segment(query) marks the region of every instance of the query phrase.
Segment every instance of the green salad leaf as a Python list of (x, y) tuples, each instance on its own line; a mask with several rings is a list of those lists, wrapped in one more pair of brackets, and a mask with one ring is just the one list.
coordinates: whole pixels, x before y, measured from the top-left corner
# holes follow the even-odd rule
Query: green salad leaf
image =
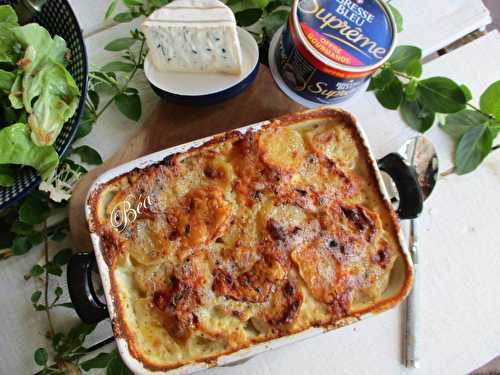
[(16, 51), (15, 53), (17, 41), (13, 32), (13, 26), (16, 26), (18, 23), (18, 19), (16, 14), (12, 7), (8, 5), (1, 5), (0, 8), (0, 62), (5, 63), (11, 64), (15, 64), (18, 58)]
[(12, 108), (16, 109), (20, 109), (24, 108), (22, 97), (22, 75), (18, 74), (15, 79), (10, 91), (9, 96), (8, 95)]
[(22, 110), (17, 110), (11, 107), (9, 100), (7, 96), (2, 96), (0, 90), (0, 128), (13, 124), (18, 123), (27, 123), (27, 119), (26, 112)]
[(10, 92), (10, 90), (15, 81), (16, 75), (12, 72), (1, 69), (0, 70), (0, 90), (7, 92)]
[(31, 129), (31, 138), (34, 144), (41, 146), (49, 145), (53, 144), (57, 136), (60, 132), (65, 122), (72, 117), (78, 106), (79, 92), (78, 88), (72, 77), (61, 64), (53, 63), (48, 65), (38, 74), (42, 76), (41, 83), (42, 88), (40, 96), (33, 106), (31, 115), (28, 118), (28, 123)]
[(15, 180), (15, 166), (23, 165), (34, 167), (44, 179), (49, 178), (57, 167), (59, 159), (53, 145), (63, 126), (74, 114), (78, 107), (80, 92), (73, 78), (65, 67), (69, 50), (64, 39), (56, 35), (53, 38), (45, 28), (34, 22), (20, 26), (14, 9), (9, 5), (0, 6), (0, 182), (0, 186), (11, 186)]
[(47, 30), (37, 24), (33, 23), (27, 25), (14, 28), (14, 34), (21, 45), (26, 48), (24, 56), (18, 63), (22, 71), (22, 77), (15, 80), (10, 98), (12, 106), (19, 109), (21, 105), (19, 94), (22, 94), (22, 105), (28, 114), (28, 123), (32, 132), (31, 137), (34, 144), (38, 146), (45, 146), (53, 144), (63, 125), (74, 113), (78, 107), (79, 90), (74, 80), (63, 65), (68, 50), (65, 41), (59, 36), (51, 37)]
[(8, 5), (4, 5), (0, 6), (0, 22), (10, 24), (17, 25), (18, 23), (18, 17), (16, 13), (12, 7)]
[(30, 166), (35, 168), (43, 178), (49, 178), (58, 165), (58, 154), (52, 146), (45, 146), (41, 147), (34, 145), (31, 140), (29, 128), (26, 124), (18, 123), (4, 128), (0, 130), (0, 164), (13, 164)]

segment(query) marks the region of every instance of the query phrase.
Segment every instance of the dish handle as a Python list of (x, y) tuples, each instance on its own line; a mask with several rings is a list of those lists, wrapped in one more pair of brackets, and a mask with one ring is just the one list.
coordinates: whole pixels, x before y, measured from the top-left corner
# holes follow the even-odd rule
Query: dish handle
[(399, 154), (391, 153), (377, 161), (379, 169), (387, 173), (391, 177), (395, 184), (399, 195), (399, 206), (397, 210), (397, 213), (400, 219), (413, 219), (419, 216), (423, 209), (423, 196), (418, 181), (417, 175), (415, 170), (404, 162), (403, 158)]
[(97, 265), (94, 253), (82, 252), (73, 255), (68, 264), (67, 273), (67, 278), (69, 294), (77, 314), (84, 323), (91, 324), (97, 323), (108, 318), (109, 315), (106, 304), (100, 301), (95, 290), (92, 279), (92, 270)]

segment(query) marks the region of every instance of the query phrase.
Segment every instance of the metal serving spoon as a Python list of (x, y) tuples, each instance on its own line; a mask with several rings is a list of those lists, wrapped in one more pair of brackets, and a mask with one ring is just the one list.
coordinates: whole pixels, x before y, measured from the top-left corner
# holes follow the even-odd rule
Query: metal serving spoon
[[(414, 284), (411, 292), (407, 299), (407, 303), (404, 338), (404, 352), (405, 366), (409, 368), (419, 368), (419, 351), (417, 335), (418, 329), (419, 278), (418, 269), (418, 244), (417, 223), (416, 218), (410, 220), (409, 247), (414, 265)], [(439, 173), (439, 166), (437, 153), (432, 143), (423, 136), (419, 136), (409, 140), (399, 149), (398, 153), (408, 165), (415, 169), (424, 200), (430, 196), (436, 184)]]

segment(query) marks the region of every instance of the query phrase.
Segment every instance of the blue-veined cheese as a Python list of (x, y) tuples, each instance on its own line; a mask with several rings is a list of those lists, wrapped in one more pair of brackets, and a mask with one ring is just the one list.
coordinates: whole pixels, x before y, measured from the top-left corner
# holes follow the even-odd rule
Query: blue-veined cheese
[(142, 25), (141, 29), (145, 35), (150, 52), (150, 56), (155, 67), (160, 71), (199, 72), (221, 72), (235, 74), (240, 74), (242, 61), (240, 44), (238, 38), (235, 17), (231, 10), (218, 0), (176, 0), (166, 6), (153, 12)]

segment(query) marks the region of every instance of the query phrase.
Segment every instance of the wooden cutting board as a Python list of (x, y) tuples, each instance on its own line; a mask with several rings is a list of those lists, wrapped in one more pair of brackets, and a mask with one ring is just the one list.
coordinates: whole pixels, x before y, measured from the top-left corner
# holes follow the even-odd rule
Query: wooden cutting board
[(303, 110), (302, 106), (290, 100), (286, 95), (281, 92), (274, 82), (268, 68), (261, 65), (257, 78), (250, 88), (231, 100), (211, 106), (196, 107), (174, 104), (161, 100), (139, 130), (110, 158), (84, 176), (74, 190), (69, 206), (69, 218), (72, 238), (74, 246), (83, 251), (90, 251), (92, 247), (84, 212), (85, 199), (90, 186), (97, 177), (109, 169), (148, 154), (177, 145), (218, 133), (276, 117), (288, 113)]

